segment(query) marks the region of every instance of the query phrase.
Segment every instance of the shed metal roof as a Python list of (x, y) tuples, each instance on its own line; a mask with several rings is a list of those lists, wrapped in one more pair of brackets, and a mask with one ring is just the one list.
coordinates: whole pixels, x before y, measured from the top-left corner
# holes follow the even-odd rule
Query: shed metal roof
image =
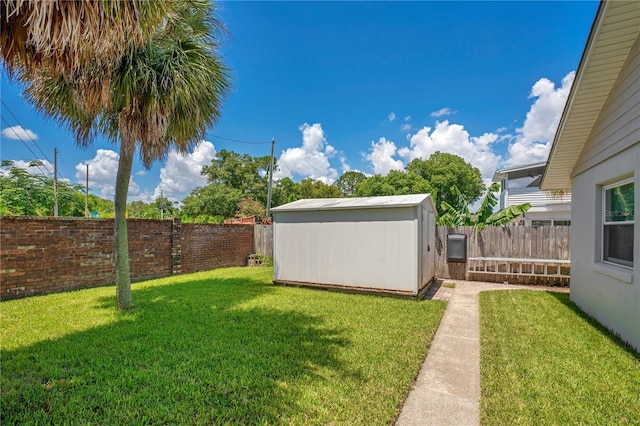
[[(371, 209), (401, 207), (408, 207), (420, 205), (427, 199), (433, 205), (430, 194), (411, 194), (409, 195), (387, 196), (348, 198), (305, 199), (295, 201), (272, 209), (273, 212), (292, 211), (333, 210), (352, 209)], [(434, 207), (434, 213), (436, 214)]]

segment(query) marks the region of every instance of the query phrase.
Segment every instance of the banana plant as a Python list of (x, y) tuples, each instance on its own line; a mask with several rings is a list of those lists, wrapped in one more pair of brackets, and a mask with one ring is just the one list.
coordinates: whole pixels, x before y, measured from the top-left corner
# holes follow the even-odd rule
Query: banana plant
[(527, 203), (511, 206), (494, 213), (493, 210), (498, 203), (498, 199), (495, 194), (500, 188), (499, 183), (493, 183), (487, 191), (478, 210), (472, 214), (467, 203), (459, 190), (455, 185), (451, 189), (456, 196), (454, 206), (444, 201), (441, 204), (442, 213), (435, 222), (439, 225), (452, 226), (473, 226), (475, 230), (480, 231), (487, 226), (503, 226), (525, 213), (532, 207)]

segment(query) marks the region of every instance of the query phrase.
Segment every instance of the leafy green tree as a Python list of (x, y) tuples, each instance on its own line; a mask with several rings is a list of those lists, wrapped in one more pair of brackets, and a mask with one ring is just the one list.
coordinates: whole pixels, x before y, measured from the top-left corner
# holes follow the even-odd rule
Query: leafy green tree
[(160, 212), (156, 210), (154, 206), (148, 203), (141, 201), (135, 201), (127, 204), (127, 217), (133, 219), (160, 219)]
[[(16, 166), (12, 160), (3, 160), (0, 166), (0, 215), (54, 216), (54, 185), (53, 178), (37, 174), (31, 174), (25, 169)], [(84, 188), (79, 185), (72, 185), (59, 180), (57, 190), (58, 194), (59, 216), (84, 216)], [(31, 161), (30, 167), (43, 166), (41, 161)]]
[(157, 198), (153, 203), (146, 203), (142, 201), (136, 201), (128, 204), (127, 207), (128, 218), (147, 219), (158, 219), (174, 217), (179, 215), (178, 209), (174, 207), (173, 202), (172, 202), (166, 198)]
[(342, 193), (344, 196), (348, 197), (355, 196), (357, 187), (360, 183), (364, 182), (367, 178), (365, 174), (358, 171), (347, 171), (340, 176), (334, 184)]
[(183, 201), (181, 210), (184, 216), (187, 220), (202, 217), (221, 217), (222, 219), (233, 217), (237, 209), (239, 201), (242, 199), (244, 194), (238, 189), (232, 188), (227, 185), (217, 183), (213, 183), (202, 187), (197, 188), (188, 195)]
[(485, 186), (482, 180), (480, 172), (477, 168), (464, 161), (464, 159), (454, 154), (444, 153), (438, 151), (431, 155), (427, 160), (419, 158), (414, 159), (406, 167), (406, 171), (419, 175), (428, 181), (432, 189), (437, 195), (438, 199), (434, 200), (440, 213), (443, 213), (440, 209), (441, 202), (445, 201), (450, 204), (455, 203), (457, 197), (451, 190), (454, 186), (458, 188), (467, 203), (472, 204), (482, 195), (485, 190)]
[(152, 206), (159, 215), (159, 218), (164, 219), (176, 217), (180, 216), (180, 210), (177, 206), (177, 202), (173, 202), (165, 197), (158, 197), (152, 204)]
[(423, 178), (413, 173), (395, 170), (391, 170), (386, 176), (376, 175), (369, 178), (360, 183), (356, 188), (356, 195), (360, 197), (378, 196), (401, 195), (427, 193), (431, 193), (431, 185)]
[(89, 194), (88, 201), (88, 207), (89, 211), (98, 213), (98, 217), (103, 218), (114, 218), (114, 204), (113, 200), (107, 200), (93, 194)]
[(238, 208), (236, 212), (236, 217), (240, 218), (245, 217), (256, 216), (261, 219), (266, 218), (266, 207), (261, 203), (250, 196), (245, 198), (241, 199), (238, 204)]
[(320, 198), (339, 198), (343, 197), (342, 192), (335, 186), (326, 184), (320, 181), (309, 178), (301, 180), (298, 190), (299, 199)]
[(272, 195), (272, 206), (274, 207), (282, 205), (300, 199), (299, 192), (300, 184), (295, 182), (289, 177), (286, 177), (274, 182), (273, 186)]
[(209, 183), (223, 184), (242, 191), (242, 193), (252, 197), (266, 206), (268, 193), (268, 169), (270, 160), (270, 156), (254, 157), (247, 154), (240, 154), (233, 151), (221, 150), (212, 161), (211, 165), (204, 166), (202, 170), (202, 175), (206, 176)]
[(126, 201), (134, 153), (138, 147), (143, 162), (148, 168), (156, 160), (164, 157), (173, 146), (180, 152), (186, 152), (203, 137), (206, 129), (219, 119), (221, 112), (220, 107), (229, 87), (228, 71), (220, 60), (216, 38), (221, 32), (221, 24), (213, 18), (213, 5), (206, 0), (176, 0), (166, 4), (176, 13), (166, 15), (162, 25), (156, 25), (149, 39), (139, 45), (130, 44), (121, 56), (112, 59), (113, 67), (108, 70), (107, 90), (98, 94), (109, 93), (108, 101), (96, 103), (90, 96), (96, 93), (77, 91), (84, 81), (91, 81), (106, 76), (100, 67), (79, 69), (70, 76), (64, 77), (47, 69), (25, 76), (28, 97), (39, 110), (68, 126), (75, 134), (77, 143), (87, 145), (97, 133), (105, 133), (111, 140), (120, 142), (120, 152), (115, 191), (115, 235), (117, 306), (124, 310), (132, 307), (126, 216)]
[(442, 201), (441, 206), (443, 213), (436, 220), (437, 225), (454, 226), (473, 226), (476, 230), (480, 231), (487, 226), (504, 226), (516, 218), (526, 213), (531, 207), (529, 203), (511, 206), (494, 213), (494, 209), (498, 202), (498, 198), (494, 194), (500, 190), (500, 185), (494, 182), (487, 191), (478, 210), (472, 213), (469, 209), (469, 204), (464, 196), (456, 186), (452, 187), (450, 191), (455, 197), (454, 204), (450, 204), (446, 201)]

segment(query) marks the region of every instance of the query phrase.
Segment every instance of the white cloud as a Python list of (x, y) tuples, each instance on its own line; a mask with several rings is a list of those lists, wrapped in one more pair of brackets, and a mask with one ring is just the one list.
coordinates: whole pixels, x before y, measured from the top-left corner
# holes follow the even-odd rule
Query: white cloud
[(388, 116), (388, 118), (389, 122), (393, 122), (395, 120), (396, 116), (394, 112), (391, 112)]
[(438, 117), (450, 115), (454, 113), (450, 108), (446, 107), (436, 111), (435, 111), (430, 114), (431, 117)]
[(4, 138), (15, 140), (21, 140), (27, 142), (31, 140), (38, 140), (38, 135), (34, 132), (28, 129), (26, 129), (19, 125), (10, 127), (3, 129), (1, 133)]
[[(533, 86), (529, 97), (535, 99), (528, 112), (522, 128), (516, 129), (515, 135), (507, 133), (508, 127), (501, 127), (494, 131), (478, 136), (470, 136), (461, 124), (451, 123), (447, 120), (436, 123), (435, 128), (423, 127), (414, 134), (408, 133), (409, 146), (399, 147), (393, 142), (383, 138), (376, 142), (372, 142), (369, 151), (363, 156), (371, 165), (375, 173), (385, 174), (394, 169), (402, 169), (407, 163), (416, 158), (429, 158), (434, 152), (439, 151), (457, 155), (480, 170), (484, 183), (489, 184), (496, 169), (504, 165), (508, 166), (545, 161), (575, 75), (573, 71), (564, 77), (560, 87), (555, 87), (554, 83), (545, 78), (540, 79)], [(502, 163), (503, 158), (494, 151), (494, 145), (506, 140), (511, 141), (506, 162)], [(443, 108), (430, 114), (433, 118), (456, 113), (449, 108)], [(401, 127), (401, 131), (409, 131), (411, 127), (406, 123), (412, 118), (408, 115)]]
[(301, 147), (289, 148), (282, 152), (277, 162), (279, 167), (274, 173), (274, 179), (280, 179), (287, 177), (293, 178), (295, 175), (304, 178), (309, 177), (315, 180), (319, 180), (325, 183), (330, 184), (334, 182), (338, 176), (337, 170), (331, 167), (329, 160), (337, 154), (337, 150), (332, 146), (327, 144), (322, 127), (320, 123), (316, 123), (312, 125), (305, 123), (299, 129), (302, 133), (302, 138), (303, 142)]
[[(53, 177), (53, 173), (54, 169), (53, 165), (47, 160), (39, 160), (42, 164), (38, 166), (30, 166), (29, 162), (21, 160), (13, 160), (13, 166), (19, 168), (26, 170), (30, 174), (35, 175), (39, 175), (47, 177)], [(0, 175), (4, 176), (8, 176), (8, 171), (0, 170)]]
[(341, 155), (339, 159), (341, 164), (341, 169), (342, 173), (344, 173), (351, 170), (351, 166), (346, 162), (346, 157), (343, 155)]
[[(84, 185), (86, 181), (87, 169), (86, 164), (89, 164), (89, 187), (91, 192), (96, 194), (105, 199), (113, 199), (115, 192), (115, 184), (118, 167), (119, 154), (112, 150), (98, 149), (94, 158), (84, 163), (80, 163), (76, 165), (76, 172), (75, 176), (78, 182)], [(138, 199), (146, 199), (145, 194), (141, 194), (139, 186), (131, 178), (129, 184), (128, 201), (134, 201)]]
[(479, 169), (483, 178), (490, 178), (500, 163), (501, 157), (494, 153), (491, 145), (498, 139), (498, 135), (494, 133), (486, 133), (477, 137), (471, 137), (461, 124), (451, 124), (446, 120), (442, 122), (437, 122), (434, 131), (429, 127), (424, 127), (411, 137), (410, 147), (401, 148), (397, 153), (408, 162), (416, 158), (428, 158), (436, 151), (451, 153), (460, 156), (466, 161)]
[(405, 116), (404, 119), (405, 122), (407, 122), (411, 120), (411, 116)]
[(186, 197), (195, 187), (205, 185), (207, 181), (205, 177), (201, 175), (202, 167), (210, 164), (215, 157), (216, 150), (213, 143), (203, 140), (198, 143), (193, 152), (185, 155), (181, 154), (174, 150), (169, 153), (165, 166), (160, 171), (160, 182), (153, 191), (153, 199), (157, 199), (162, 195), (166, 198), (179, 201)]
[(563, 78), (561, 86), (556, 89), (555, 84), (546, 78), (542, 78), (533, 85), (529, 98), (536, 98), (527, 114), (523, 127), (516, 129), (515, 141), (509, 146), (509, 157), (504, 165), (511, 166), (546, 161), (560, 119), (576, 73), (572, 71)]
[(406, 132), (410, 131), (411, 129), (411, 125), (406, 123), (400, 126), (401, 131)]
[(483, 179), (490, 179), (500, 163), (501, 157), (493, 152), (492, 144), (498, 140), (499, 135), (492, 133), (486, 133), (477, 137), (471, 137), (461, 124), (450, 124), (447, 120), (436, 124), (435, 129), (424, 127), (410, 137), (410, 146), (398, 148), (395, 143), (384, 138), (380, 138), (379, 142), (372, 142), (369, 152), (365, 155), (365, 159), (370, 162), (375, 173), (385, 175), (391, 170), (402, 170), (407, 163), (416, 158), (428, 158), (437, 151), (449, 153), (457, 155), (480, 170)]
[(369, 153), (364, 155), (364, 158), (371, 163), (375, 174), (387, 175), (392, 170), (401, 170), (405, 167), (401, 160), (394, 158), (397, 153), (397, 148), (394, 142), (381, 137), (378, 142), (371, 142), (371, 147)]

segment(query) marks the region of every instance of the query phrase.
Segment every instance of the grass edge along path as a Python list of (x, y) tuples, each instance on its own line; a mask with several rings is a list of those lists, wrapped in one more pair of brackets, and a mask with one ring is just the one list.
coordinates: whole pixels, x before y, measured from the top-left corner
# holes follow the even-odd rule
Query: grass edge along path
[(482, 292), (480, 296), (480, 308), (481, 424), (489, 425), (508, 424), (597, 424), (640, 424), (640, 355), (630, 347), (580, 310), (569, 298), (569, 294), (515, 290)]
[(272, 285), (273, 268), (229, 268), (152, 280), (133, 285), (134, 310), (117, 311), (113, 286), (1, 302), (2, 365), (0, 411), (0, 424), (229, 424), (389, 424), (394, 420), (415, 378), (446, 307), (443, 301), (417, 301), (367, 295), (347, 294)]

